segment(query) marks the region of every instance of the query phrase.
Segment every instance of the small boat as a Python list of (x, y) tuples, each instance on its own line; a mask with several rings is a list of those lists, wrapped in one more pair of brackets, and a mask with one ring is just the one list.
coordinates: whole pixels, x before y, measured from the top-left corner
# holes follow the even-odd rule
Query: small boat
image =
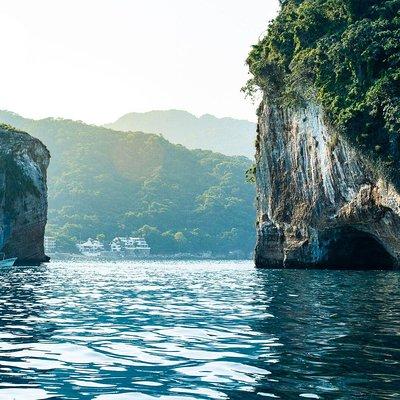
[(0, 253), (0, 267), (9, 267), (13, 266), (17, 258), (11, 258), (5, 259), (5, 255), (4, 253)]

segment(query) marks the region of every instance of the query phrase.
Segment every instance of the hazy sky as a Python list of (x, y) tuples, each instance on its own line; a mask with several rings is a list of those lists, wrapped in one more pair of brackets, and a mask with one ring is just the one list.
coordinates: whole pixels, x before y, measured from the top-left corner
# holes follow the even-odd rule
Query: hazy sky
[(268, 22), (277, 14), (278, 0), (33, 0), (0, 0), (1, 59), (0, 66), (0, 109), (7, 109), (32, 118), (59, 116), (96, 123), (111, 122), (126, 112), (176, 108), (187, 110), (196, 114), (210, 113), (220, 116), (254, 119), (254, 107), (240, 91), (247, 78), (247, 69), (244, 64), (249, 48), (266, 29)]

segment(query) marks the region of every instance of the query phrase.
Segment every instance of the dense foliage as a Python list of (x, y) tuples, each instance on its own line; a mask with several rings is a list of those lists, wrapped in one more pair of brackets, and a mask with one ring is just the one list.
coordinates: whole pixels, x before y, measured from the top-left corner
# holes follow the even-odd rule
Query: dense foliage
[(151, 134), (118, 132), (73, 121), (58, 119), (46, 119), (38, 121), (23, 118), (15, 114), (0, 111), (0, 119), (30, 133), (44, 142), (52, 154), (48, 174), (49, 200), (49, 220), (47, 233), (56, 237), (65, 250), (75, 250), (74, 242), (92, 236), (108, 241), (115, 236), (135, 235), (146, 236), (155, 253), (214, 251), (218, 253), (241, 250), (247, 255), (252, 251), (254, 236), (253, 229), (254, 209), (253, 204), (254, 188), (245, 181), (244, 172), (252, 162), (244, 157), (231, 157), (209, 151), (189, 150), (179, 145), (173, 145), (162, 137)]
[(274, 98), (292, 107), (305, 100), (316, 100), (322, 104), (331, 123), (353, 144), (372, 160), (375, 166), (398, 184), (400, 179), (398, 169), (400, 165), (399, 150), (400, 118), (400, 0), (281, 0), (282, 7), (279, 15), (270, 26), (266, 36), (254, 47), (247, 60), (253, 77), (248, 83), (247, 89), (250, 93), (258, 88), (265, 91), (270, 100)]

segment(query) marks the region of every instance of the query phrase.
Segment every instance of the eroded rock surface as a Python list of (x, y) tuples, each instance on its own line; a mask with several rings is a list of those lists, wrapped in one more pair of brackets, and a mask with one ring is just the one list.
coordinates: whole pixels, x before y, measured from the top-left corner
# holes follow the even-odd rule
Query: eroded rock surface
[(257, 143), (256, 167), (257, 193), (257, 244), (255, 254), (256, 265), (260, 267), (283, 268), (310, 268), (314, 267), (351, 268), (398, 268), (400, 264), (400, 196), (392, 185), (374, 174), (371, 167), (325, 120), (323, 110), (317, 105), (310, 103), (304, 107), (291, 110), (268, 104), (265, 99), (260, 108)]
[(48, 150), (40, 141), (23, 132), (18, 131), (8, 126), (0, 125), (0, 251), (5, 253), (5, 258), (18, 257), (17, 262), (22, 264), (43, 262), (49, 260), (44, 251), (44, 234), (47, 217), (47, 196), (46, 173), (50, 157)]

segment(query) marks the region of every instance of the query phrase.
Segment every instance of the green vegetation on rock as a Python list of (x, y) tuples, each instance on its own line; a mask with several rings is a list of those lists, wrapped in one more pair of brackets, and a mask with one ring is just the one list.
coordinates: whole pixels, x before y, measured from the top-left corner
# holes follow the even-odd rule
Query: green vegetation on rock
[(51, 162), (48, 171), (49, 205), (49, 219), (47, 234), (55, 236), (65, 251), (74, 251), (76, 241), (98, 236), (106, 242), (116, 236), (138, 235), (146, 237), (154, 253), (194, 252), (210, 251), (222, 253), (239, 250), (249, 255), (254, 245), (254, 187), (245, 181), (245, 171), (251, 166), (251, 161), (244, 157), (231, 157), (209, 151), (189, 150), (182, 146), (172, 144), (160, 136), (152, 134), (119, 132), (74, 121), (58, 119), (30, 120), (8, 112), (0, 112), (0, 120), (26, 131), (41, 140), (51, 152)]
[(268, 99), (290, 107), (300, 106), (304, 101), (316, 101), (322, 105), (329, 121), (344, 137), (370, 159), (375, 167), (399, 186), (400, 148), (399, 144), (400, 126), (400, 0), (281, 0), (282, 7), (279, 15), (271, 24), (266, 35), (253, 49), (248, 58), (248, 64), (253, 77), (244, 89), (250, 94), (261, 87)]

